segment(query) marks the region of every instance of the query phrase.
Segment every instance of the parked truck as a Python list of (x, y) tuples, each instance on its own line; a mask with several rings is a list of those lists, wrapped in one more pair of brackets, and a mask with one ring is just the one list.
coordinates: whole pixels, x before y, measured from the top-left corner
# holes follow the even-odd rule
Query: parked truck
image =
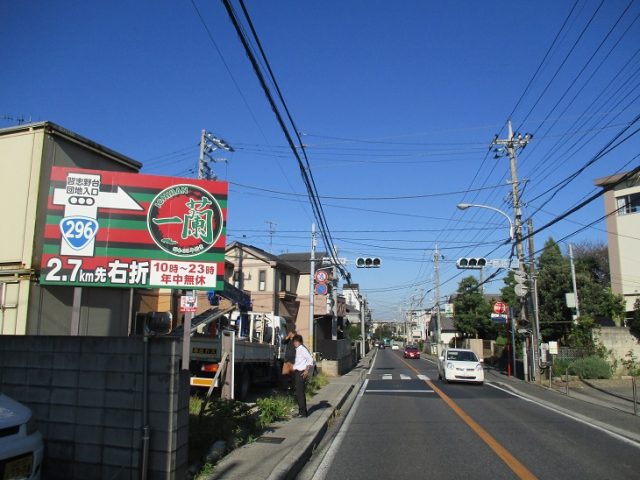
[(234, 332), (233, 358), (235, 397), (239, 399), (245, 399), (252, 385), (260, 383), (277, 383), (280, 378), (284, 356), (284, 339), (288, 333), (286, 319), (272, 313), (242, 312), (235, 307), (216, 306), (202, 313), (193, 319), (191, 333), (191, 354), (190, 358), (191, 386), (203, 388), (217, 387), (221, 384), (216, 374), (221, 367), (223, 352), (223, 332)]

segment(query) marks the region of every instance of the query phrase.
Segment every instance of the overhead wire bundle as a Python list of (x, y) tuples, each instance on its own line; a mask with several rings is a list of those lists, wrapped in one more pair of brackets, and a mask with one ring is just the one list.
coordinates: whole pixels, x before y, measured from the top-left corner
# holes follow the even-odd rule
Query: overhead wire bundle
[[(257, 47), (264, 67), (260, 65), (258, 58), (251, 46), (251, 42), (243, 27), (233, 6), (229, 0), (222, 0), (229, 17), (244, 48), (246, 54), (250, 62), (279, 125), (287, 141), (289, 147), (298, 164), (311, 206), (327, 251), (333, 263), (347, 281), (351, 282), (351, 275), (337, 258), (335, 246), (313, 175), (307, 153), (298, 129), (284, 98), (244, 2), (240, 0), (240, 4), (245, 21), (249, 27), (253, 41)], [(268, 84), (267, 77), (275, 89), (280, 105), (276, 101), (275, 97)], [(262, 71), (266, 66), (266, 72)], [(284, 114), (280, 111), (282, 107)]]

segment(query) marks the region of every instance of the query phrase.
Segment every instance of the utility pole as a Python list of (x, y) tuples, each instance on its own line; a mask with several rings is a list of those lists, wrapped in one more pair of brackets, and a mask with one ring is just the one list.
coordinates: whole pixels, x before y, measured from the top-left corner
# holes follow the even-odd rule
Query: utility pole
[(269, 227), (269, 252), (273, 254), (273, 246), (272, 248), (273, 242), (273, 237), (276, 232), (276, 229), (277, 223), (276, 223), (272, 221), (268, 220), (263, 223), (266, 223)]
[[(514, 238), (518, 262), (518, 269), (521, 275), (526, 276), (524, 250), (522, 242), (522, 215), (520, 199), (519, 185), (517, 173), (517, 151), (523, 149), (533, 137), (529, 134), (524, 135), (518, 134), (517, 136), (513, 134), (511, 118), (508, 121), (508, 137), (504, 139), (495, 138), (492, 144), (504, 146), (501, 148), (497, 149), (495, 158), (500, 158), (504, 153), (509, 157), (511, 178), (512, 195), (514, 214)], [(525, 296), (520, 296), (518, 315), (520, 322), (526, 322), (526, 305)], [(525, 372), (525, 381), (527, 378), (527, 372)]]
[(332, 340), (338, 340), (337, 329), (337, 322), (338, 314), (337, 316), (338, 300), (338, 270), (335, 261), (338, 257), (337, 256), (337, 249), (334, 245), (334, 257), (332, 269), (332, 321), (331, 330)]
[[(231, 152), (235, 150), (222, 139), (217, 137), (203, 129), (200, 138), (199, 153), (197, 169), (197, 178), (201, 180), (216, 180), (216, 176), (210, 169), (208, 162), (227, 161), (222, 159), (217, 160), (210, 155), (214, 150), (221, 149)], [(194, 314), (193, 312), (185, 312), (183, 326), (182, 359), (182, 370), (188, 370), (191, 351), (190, 343), (191, 325)], [(240, 276), (239, 281), (240, 288), (243, 288), (242, 267), (242, 257), (240, 260)], [(187, 292), (183, 290), (181, 294), (186, 294), (192, 297), (196, 298), (197, 292), (194, 290)]]
[(366, 300), (364, 296), (360, 294), (360, 306), (361, 340), (361, 356), (364, 357), (366, 353), (365, 350), (365, 316)]
[(209, 162), (226, 162), (226, 159), (215, 158), (211, 155), (215, 150), (222, 149), (229, 152), (234, 152), (234, 149), (224, 140), (203, 129), (201, 132), (199, 157), (198, 162), (197, 174), (199, 179), (216, 180), (217, 176), (213, 172), (209, 166)]
[(314, 340), (314, 321), (315, 299), (315, 261), (316, 239), (316, 227), (315, 223), (312, 223), (311, 234), (311, 247), (310, 270), (309, 308), (309, 313), (308, 326), (309, 330), (307, 342), (310, 347), (312, 352), (315, 350), (313, 342)]
[(576, 314), (576, 321), (580, 316), (579, 302), (578, 295), (575, 268), (573, 252), (572, 245), (570, 242), (568, 245), (570, 262), (572, 279), (572, 284), (573, 288), (574, 298)]
[(440, 302), (440, 286), (439, 263), (440, 256), (437, 244), (434, 253), (434, 265), (435, 287), (436, 318), (436, 343), (437, 341), (436, 350), (437, 355), (439, 358), (441, 351), (441, 325)]
[(533, 363), (533, 381), (537, 379), (539, 372), (539, 360), (540, 334), (539, 311), (537, 285), (537, 275), (535, 265), (535, 252), (533, 234), (533, 223), (531, 217), (527, 221), (530, 277), (532, 306), (534, 323), (532, 331), (533, 343), (532, 357)]

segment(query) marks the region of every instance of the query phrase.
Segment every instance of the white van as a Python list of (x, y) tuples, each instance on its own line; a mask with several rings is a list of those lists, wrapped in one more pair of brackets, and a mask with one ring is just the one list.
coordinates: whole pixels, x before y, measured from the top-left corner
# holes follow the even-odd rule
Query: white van
[(44, 450), (42, 436), (36, 427), (31, 410), (24, 405), (1, 393), (0, 394), (0, 470), (3, 474), (3, 479), (14, 479), (39, 480), (41, 476), (41, 468)]

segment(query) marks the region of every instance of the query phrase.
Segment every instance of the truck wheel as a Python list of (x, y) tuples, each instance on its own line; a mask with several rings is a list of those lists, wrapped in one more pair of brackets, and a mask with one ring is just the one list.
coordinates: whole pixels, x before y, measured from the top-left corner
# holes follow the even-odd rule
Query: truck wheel
[(244, 369), (236, 380), (235, 385), (235, 396), (234, 394), (236, 400), (244, 401), (247, 397), (250, 390), (251, 382), (251, 375), (250, 370)]

